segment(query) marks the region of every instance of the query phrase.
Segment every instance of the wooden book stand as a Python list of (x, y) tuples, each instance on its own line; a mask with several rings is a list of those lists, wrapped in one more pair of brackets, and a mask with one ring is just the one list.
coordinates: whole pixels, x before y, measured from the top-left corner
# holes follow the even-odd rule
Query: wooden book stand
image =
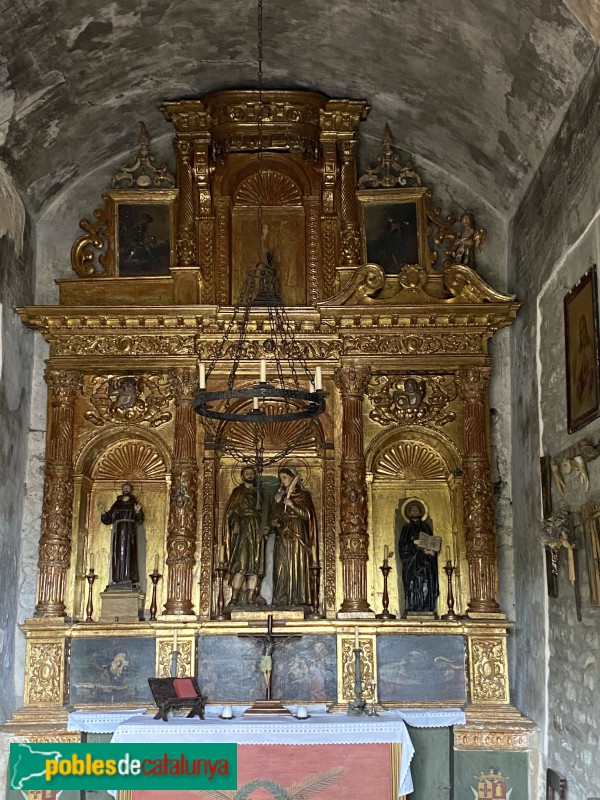
[(205, 705), (208, 698), (201, 694), (196, 679), (192, 677), (180, 678), (167, 677), (169, 678), (149, 678), (148, 680), (153, 697), (158, 709), (154, 719), (161, 719), (167, 722), (167, 711), (176, 709), (187, 708), (191, 709), (186, 717), (191, 718), (197, 714), (201, 720), (205, 719)]

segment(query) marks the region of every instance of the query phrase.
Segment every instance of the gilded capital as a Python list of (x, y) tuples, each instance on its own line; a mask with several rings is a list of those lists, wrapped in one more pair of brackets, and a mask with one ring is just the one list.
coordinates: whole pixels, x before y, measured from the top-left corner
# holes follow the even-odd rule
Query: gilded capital
[(480, 400), (485, 399), (491, 376), (491, 368), (487, 367), (474, 366), (460, 367), (456, 374), (457, 386), (463, 400)]
[(82, 390), (83, 384), (83, 377), (81, 373), (68, 371), (47, 369), (44, 374), (45, 380), (55, 399), (60, 403), (69, 403), (73, 401), (77, 392)]
[(337, 368), (334, 373), (334, 379), (336, 384), (340, 390), (343, 398), (352, 397), (361, 397), (366, 393), (371, 375), (371, 370), (370, 366), (365, 366), (357, 367), (351, 366)]
[(178, 404), (189, 403), (193, 400), (194, 396), (198, 389), (198, 382), (196, 378), (195, 373), (191, 368), (174, 368), (169, 370), (169, 375), (176, 403)]

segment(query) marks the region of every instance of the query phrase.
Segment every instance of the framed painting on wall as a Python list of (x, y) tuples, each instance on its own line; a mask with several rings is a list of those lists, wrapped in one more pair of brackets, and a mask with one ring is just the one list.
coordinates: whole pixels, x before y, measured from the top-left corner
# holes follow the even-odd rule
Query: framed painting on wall
[(598, 361), (598, 318), (596, 266), (594, 264), (582, 277), (575, 287), (570, 290), (564, 299), (564, 313), (566, 365), (567, 413), (568, 432), (571, 433), (583, 427), (600, 414), (599, 368)]

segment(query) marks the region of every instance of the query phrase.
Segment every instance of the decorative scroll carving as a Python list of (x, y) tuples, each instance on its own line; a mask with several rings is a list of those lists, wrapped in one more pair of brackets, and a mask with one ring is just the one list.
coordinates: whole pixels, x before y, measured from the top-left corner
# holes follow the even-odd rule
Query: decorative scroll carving
[[(178, 652), (177, 663), (177, 677), (189, 677), (194, 674), (193, 659), (193, 642), (183, 640), (179, 636), (177, 647)], [(159, 677), (171, 677), (172, 657), (172, 641), (166, 640), (158, 641), (159, 648), (158, 653), (158, 669), (157, 673)]]
[(27, 679), (28, 683), (27, 704), (62, 704), (61, 687), (61, 679), (63, 652), (63, 647), (61, 643), (39, 642), (41, 643), (31, 643), (28, 648), (27, 657)]
[[(107, 209), (94, 209), (95, 222), (90, 222), (85, 219), (80, 220), (79, 226), (85, 231), (84, 235), (76, 240), (71, 249), (71, 264), (78, 276), (84, 278), (96, 274), (94, 263), (95, 254), (89, 247), (93, 247), (99, 250), (103, 250), (107, 242), (109, 219)], [(103, 257), (99, 256), (99, 261), (103, 266)]]
[(333, 610), (336, 606), (336, 544), (335, 540), (336, 518), (335, 475), (333, 461), (328, 458), (325, 462), (325, 504), (324, 535), (324, 559), (325, 563), (324, 578), (324, 596), (326, 609)]
[[(338, 340), (302, 341), (296, 341), (297, 351), (296, 356), (306, 360), (314, 359), (322, 361), (328, 359), (337, 360), (342, 354), (342, 343)], [(222, 359), (233, 359), (236, 352), (236, 343), (230, 343), (223, 349), (221, 341), (208, 341), (203, 338), (198, 338), (196, 342), (196, 351), (202, 361), (211, 361), (218, 353)], [(281, 350), (279, 343), (274, 351), (264, 349), (264, 339), (259, 340), (245, 340), (241, 357), (245, 360), (256, 360), (261, 358), (270, 359), (287, 359), (291, 354)]]
[[(480, 250), (486, 235), (486, 229), (477, 227), (473, 211), (463, 211), (458, 219), (453, 213), (449, 214), (442, 218), (440, 207), (427, 208), (427, 216), (436, 228), (433, 235), (433, 240), (438, 246), (447, 241), (446, 250), (447, 260), (444, 265), (461, 264), (474, 268), (474, 247)], [(459, 229), (455, 231), (454, 226), (459, 221)]]
[[(374, 636), (365, 637), (360, 636), (359, 645), (361, 649), (361, 685), (363, 697), (368, 698), (372, 696), (372, 684), (376, 676)], [(344, 637), (342, 641), (342, 700), (349, 700), (355, 697), (354, 683), (355, 679), (355, 661), (354, 648), (355, 642), (354, 638)]]
[(385, 188), (421, 186), (421, 179), (410, 161), (401, 161), (396, 153), (389, 125), (386, 123), (382, 140), (382, 148), (377, 160), (376, 166), (369, 169), (358, 179), (358, 188)]
[(321, 217), (322, 243), (322, 259), (323, 293), (323, 297), (329, 297), (335, 292), (335, 281), (337, 260), (337, 217), (333, 215), (329, 215)]
[(351, 367), (337, 369), (334, 376), (342, 395), (343, 414), (342, 429), (340, 523), (340, 557), (343, 569), (344, 600), (339, 612), (370, 612), (367, 600), (366, 564), (368, 556), (367, 509), (367, 493), (364, 457), (362, 399), (370, 378), (370, 367)]
[(522, 730), (506, 731), (475, 729), (462, 729), (454, 727), (454, 747), (458, 750), (471, 750), (475, 749), (488, 750), (524, 750), (528, 748), (529, 732)]
[(230, 244), (231, 215), (230, 210), (231, 202), (229, 197), (216, 197), (214, 202), (215, 206), (215, 218), (216, 252), (215, 264), (216, 274), (214, 278), (217, 303), (224, 305), (230, 302), (229, 291)]
[(463, 493), (466, 549), (469, 568), (471, 599), (469, 605), (469, 612), (499, 612), (499, 606), (496, 600), (497, 592), (497, 578), (493, 488), (486, 424), (488, 413), (487, 393), (491, 372), (487, 367), (464, 367), (459, 369), (456, 376), (458, 388), (464, 403), (464, 423), (465, 456), (463, 460)]
[(135, 481), (164, 479), (166, 472), (166, 466), (164, 460), (153, 446), (138, 441), (119, 444), (104, 454), (96, 466), (93, 475), (94, 479), (108, 479), (116, 481), (130, 480)]
[(378, 475), (392, 477), (402, 480), (418, 481), (423, 480), (441, 480), (447, 477), (443, 462), (434, 450), (420, 443), (405, 442), (400, 444), (395, 444), (381, 454), (374, 465), (373, 472)]
[(175, 186), (175, 179), (168, 171), (166, 165), (158, 165), (149, 148), (150, 140), (145, 124), (140, 121), (140, 128), (139, 149), (133, 164), (129, 166), (122, 165), (112, 180), (112, 186), (118, 188), (137, 188), (141, 189), (156, 188), (171, 188)]
[(202, 282), (202, 302), (208, 304), (213, 302), (214, 298), (214, 288), (212, 278), (213, 274), (214, 248), (214, 241), (215, 217), (200, 217), (198, 225), (198, 234), (199, 260)]
[(199, 613), (202, 618), (209, 618), (210, 614), (211, 593), (210, 593), (212, 569), (212, 558), (213, 534), (215, 522), (214, 483), (215, 474), (213, 457), (204, 459), (203, 470), (202, 495), (202, 528), (200, 576), (199, 582), (200, 586)]
[(469, 639), (471, 672), (471, 699), (473, 703), (509, 703), (508, 680), (506, 665), (504, 640), (497, 638), (484, 639), (480, 638)]
[(79, 355), (192, 355), (195, 350), (195, 339), (193, 335), (180, 334), (176, 335), (142, 336), (120, 335), (102, 335), (98, 336), (80, 335), (62, 336), (57, 339), (54, 345), (54, 354), (58, 356)]
[(79, 373), (48, 370), (45, 375), (50, 395), (50, 412), (45, 472), (41, 533), (39, 548), (38, 587), (38, 600), (34, 615), (44, 617), (65, 616), (64, 596), (66, 575), (70, 560), (73, 493), (73, 470), (72, 461), (74, 406), (76, 393), (82, 387), (82, 377)]
[(455, 412), (447, 410), (448, 406), (457, 396), (456, 384), (453, 379), (445, 376), (395, 376), (391, 377), (380, 376), (371, 380), (369, 397), (374, 409), (369, 413), (370, 418), (382, 425), (397, 424), (436, 424), (442, 426), (451, 422), (456, 418)]
[(120, 375), (118, 376), (96, 376), (91, 380), (90, 402), (96, 411), (86, 411), (83, 417), (94, 425), (101, 426), (107, 423), (127, 423), (136, 424), (147, 421), (152, 427), (157, 427), (171, 420), (172, 414), (165, 410), (173, 398), (170, 383), (165, 375)]
[(318, 197), (306, 197), (304, 203), (306, 222), (306, 251), (308, 302), (312, 306), (320, 299), (319, 270), (320, 241), (319, 228), (320, 219), (319, 214), (319, 201)]
[(438, 332), (416, 333), (398, 333), (391, 335), (368, 334), (364, 335), (345, 335), (343, 341), (343, 355), (360, 354), (412, 355), (446, 353), (480, 353), (482, 349), (482, 335), (478, 333), (454, 333), (443, 334)]
[(382, 269), (378, 265), (368, 264), (360, 267), (355, 271), (350, 280), (341, 292), (326, 301), (319, 303), (319, 307), (326, 308), (330, 306), (336, 306), (343, 305), (354, 306), (370, 304), (372, 296), (384, 286), (385, 282), (385, 276)]
[(190, 368), (169, 370), (176, 404), (174, 439), (174, 451), (167, 540), (167, 562), (168, 568), (166, 614), (190, 615), (194, 613), (192, 602), (192, 584), (195, 553), (197, 507), (197, 472), (195, 460), (196, 452), (196, 420), (192, 402), (197, 386), (194, 374)]

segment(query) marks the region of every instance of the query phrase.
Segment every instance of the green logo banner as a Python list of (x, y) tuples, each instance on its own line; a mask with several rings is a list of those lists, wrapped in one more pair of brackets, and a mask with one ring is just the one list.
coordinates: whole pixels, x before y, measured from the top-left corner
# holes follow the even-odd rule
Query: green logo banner
[(55, 790), (94, 790), (159, 789), (232, 790), (237, 789), (237, 744), (170, 743), (158, 744), (78, 744), (20, 743), (10, 745), (10, 789), (23, 791), (44, 789)]

